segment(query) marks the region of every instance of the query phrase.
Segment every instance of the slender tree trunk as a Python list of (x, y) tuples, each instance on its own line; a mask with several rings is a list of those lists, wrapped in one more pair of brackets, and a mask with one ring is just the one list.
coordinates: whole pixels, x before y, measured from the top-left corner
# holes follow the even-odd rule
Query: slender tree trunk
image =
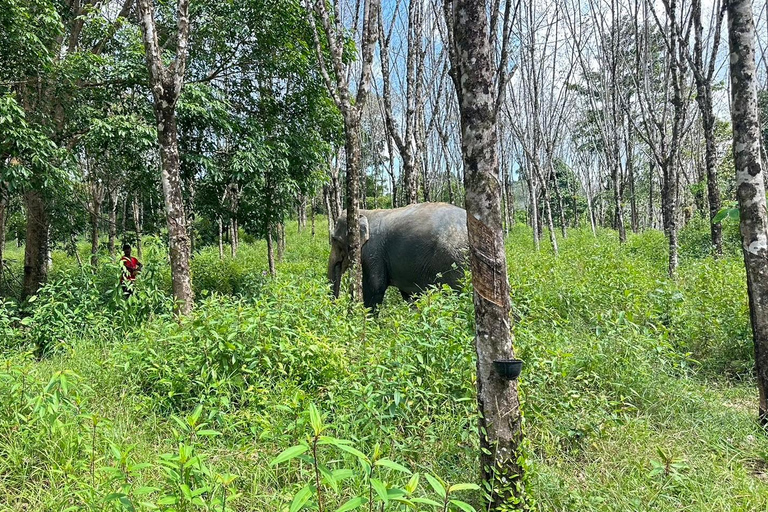
[(327, 186), (324, 186), (323, 189), (324, 194), (324, 198), (327, 214), (327, 220), (329, 243), (331, 243), (332, 239), (333, 232), (335, 227), (335, 223), (333, 219), (331, 200), (329, 191)]
[(236, 232), (236, 228), (234, 218), (230, 218), (229, 226), (230, 236), (230, 252), (233, 259), (236, 257), (237, 251), (236, 236), (237, 236)]
[(100, 197), (96, 197), (100, 194), (94, 188), (91, 211), (91, 255), (90, 262), (93, 267), (96, 267), (98, 263), (99, 241), (99, 221), (100, 219), (102, 202)]
[(565, 214), (565, 209), (563, 200), (561, 192), (559, 187), (558, 178), (555, 167), (553, 163), (550, 158), (550, 169), (552, 173), (552, 181), (555, 192), (556, 199), (558, 203), (559, 209), (559, 213), (561, 225), (561, 230), (563, 239), (567, 239), (567, 228)]
[(453, 34), (450, 51), (453, 78), (460, 108), (462, 150), (465, 174), (465, 198), (475, 310), (475, 345), (477, 356), (477, 397), (479, 414), (480, 458), (482, 475), (490, 490), (489, 510), (508, 510), (524, 499), (523, 468), (519, 462), (519, 449), (522, 438), (522, 421), (516, 381), (502, 379), (494, 369), (493, 360), (514, 358), (513, 339), (510, 321), (511, 306), (500, 207), (501, 188), (498, 177), (497, 142), (497, 124), (493, 91), (494, 72), (492, 64), (486, 3), (473, 0), (445, 0), (446, 21)]
[(273, 243), (272, 230), (272, 226), (270, 225), (267, 230), (267, 243), (268, 261), (269, 271), (271, 276), (274, 277), (276, 276), (275, 260), (274, 254)]
[(311, 235), (314, 240), (315, 236), (315, 215), (316, 197), (313, 195), (310, 206), (310, 213), (311, 231)]
[(618, 157), (618, 146), (614, 156), (616, 159), (612, 162), (611, 177), (614, 192), (615, 210), (615, 221), (619, 236), (619, 240), (622, 244), (626, 242), (626, 233), (623, 215), (623, 197), (621, 187), (620, 164)]
[(25, 253), (24, 260), (24, 280), (22, 293), (24, 298), (35, 295), (42, 284), (47, 280), (48, 270), (49, 227), (50, 222), (46, 206), (41, 192), (37, 190), (29, 190), (24, 195), (27, 217)]
[(746, 272), (759, 396), (759, 420), (762, 426), (768, 425), (768, 219), (766, 212), (765, 180), (761, 157), (761, 137), (758, 112), (755, 54), (755, 31), (751, 0), (730, 0), (728, 4), (731, 84), (731, 110), (733, 129), (733, 148), (736, 173), (737, 195), (740, 208), (740, 227)]
[(143, 254), (142, 231), (142, 211), (141, 213), (142, 204), (137, 196), (134, 195), (132, 209), (133, 213), (133, 217), (136, 234), (136, 240), (137, 256), (140, 260)]
[(634, 163), (634, 152), (633, 129), (632, 122), (628, 121), (626, 145), (626, 166), (628, 181), (630, 200), (630, 217), (631, 229), (633, 233), (639, 233), (639, 219), (635, 186)]
[(219, 257), (222, 261), (224, 257), (223, 236), (223, 222), (221, 216), (217, 216), (218, 232), (218, 237)]
[(4, 255), (6, 236), (6, 224), (8, 204), (8, 199), (2, 183), (0, 183), (0, 294), (5, 293), (4, 286), (4, 270), (5, 266), (4, 261)]
[(649, 189), (648, 212), (648, 228), (653, 229), (655, 228), (655, 224), (654, 220), (655, 216), (654, 205), (654, 192), (655, 170), (655, 163), (653, 159), (649, 163)]
[(110, 195), (110, 206), (108, 232), (108, 248), (110, 255), (114, 257), (116, 253), (117, 220), (116, 219), (117, 215), (118, 197), (117, 192), (112, 192)]
[(552, 246), (553, 252), (555, 256), (559, 256), (559, 250), (554, 226), (553, 219), (551, 204), (551, 197), (548, 186), (543, 186), (545, 208), (546, 218), (550, 241)]
[(530, 177), (528, 182), (529, 188), (530, 221), (533, 233), (534, 245), (537, 252), (540, 250), (540, 241), (541, 235), (537, 197), (538, 193), (534, 184)]

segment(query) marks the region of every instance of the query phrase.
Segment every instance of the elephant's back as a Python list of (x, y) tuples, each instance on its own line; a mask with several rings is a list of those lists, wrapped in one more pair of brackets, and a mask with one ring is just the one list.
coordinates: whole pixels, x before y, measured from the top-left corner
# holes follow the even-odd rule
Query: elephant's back
[[(391, 218), (382, 219), (381, 225), (386, 233), (387, 258), (390, 269), (391, 284), (405, 291), (415, 292), (438, 282), (444, 282), (452, 286), (456, 286), (461, 273), (460, 269), (464, 268), (468, 246), (466, 226), (466, 211), (460, 208), (446, 203), (422, 203), (390, 211)], [(442, 274), (442, 278), (437, 278), (437, 274)]]

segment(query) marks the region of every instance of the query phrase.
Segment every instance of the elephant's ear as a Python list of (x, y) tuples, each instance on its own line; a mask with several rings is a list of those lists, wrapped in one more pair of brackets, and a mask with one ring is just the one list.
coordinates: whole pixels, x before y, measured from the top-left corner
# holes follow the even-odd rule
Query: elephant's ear
[(361, 247), (368, 241), (370, 237), (370, 233), (368, 219), (362, 214), (359, 219), (360, 233), (360, 243)]

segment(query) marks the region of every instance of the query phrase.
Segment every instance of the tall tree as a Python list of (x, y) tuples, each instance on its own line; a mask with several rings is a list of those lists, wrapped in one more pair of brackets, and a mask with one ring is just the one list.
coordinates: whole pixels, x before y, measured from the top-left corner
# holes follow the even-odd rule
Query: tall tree
[(755, 60), (755, 31), (751, 0), (729, 0), (727, 4), (730, 53), (731, 89), (731, 114), (733, 126), (733, 150), (736, 172), (737, 195), (740, 209), (740, 227), (746, 271), (759, 397), (759, 418), (761, 425), (768, 426), (768, 217), (766, 210), (765, 181), (761, 150), (757, 97), (757, 72)]
[(491, 32), (485, 3), (472, 0), (446, 0), (444, 6), (450, 46), (451, 72), (460, 107), (462, 148), (465, 177), (467, 221), (475, 310), (475, 345), (477, 356), (477, 392), (482, 473), (488, 488), (490, 510), (508, 510), (523, 498), (523, 469), (519, 462), (519, 446), (522, 438), (521, 415), (516, 382), (502, 379), (494, 370), (493, 360), (513, 357), (513, 339), (510, 322), (510, 299), (501, 212), (501, 193), (497, 155), (497, 101), (491, 52)]
[[(310, 7), (309, 19), (312, 26), (315, 46), (322, 75), (330, 94), (343, 117), (345, 133), (346, 181), (346, 207), (348, 238), (348, 254), (352, 279), (350, 294), (354, 300), (362, 301), (362, 276), (359, 201), (361, 166), (361, 146), (360, 133), (362, 113), (371, 87), (373, 56), (378, 34), (377, 17), (380, 10), (379, 0), (364, 0), (362, 7), (362, 17), (359, 11), (360, 1), (356, 5), (357, 9), (352, 13), (353, 23), (345, 28), (339, 0), (334, 0), (330, 5), (332, 13), (324, 0), (314, 0)], [(360, 73), (356, 83), (357, 90), (353, 97), (351, 77), (352, 63), (348, 51), (347, 39), (350, 30), (358, 34), (361, 48)], [(323, 40), (317, 26), (315, 16), (321, 24)]]
[(175, 58), (167, 66), (162, 56), (166, 50), (160, 45), (156, 26), (153, 0), (138, 0), (150, 86), (154, 101), (154, 107), (161, 158), (161, 179), (164, 195), (166, 218), (168, 231), (173, 293), (178, 305), (178, 313), (188, 314), (193, 307), (194, 295), (192, 287), (190, 269), (190, 255), (191, 249), (183, 200), (176, 117), (176, 105), (183, 88), (188, 53), (189, 21), (189, 0), (178, 0), (176, 12), (177, 22)]

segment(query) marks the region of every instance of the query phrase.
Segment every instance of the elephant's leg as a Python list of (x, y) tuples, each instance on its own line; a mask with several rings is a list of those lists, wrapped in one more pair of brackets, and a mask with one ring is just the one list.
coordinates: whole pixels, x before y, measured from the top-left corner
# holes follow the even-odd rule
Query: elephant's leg
[(412, 303), (414, 300), (414, 295), (413, 293), (400, 290), (401, 295), (403, 299), (407, 302)]
[(377, 275), (368, 268), (364, 266), (363, 285), (363, 298), (364, 304), (367, 308), (376, 309), (383, 303), (384, 297), (387, 287), (386, 280), (381, 276)]

